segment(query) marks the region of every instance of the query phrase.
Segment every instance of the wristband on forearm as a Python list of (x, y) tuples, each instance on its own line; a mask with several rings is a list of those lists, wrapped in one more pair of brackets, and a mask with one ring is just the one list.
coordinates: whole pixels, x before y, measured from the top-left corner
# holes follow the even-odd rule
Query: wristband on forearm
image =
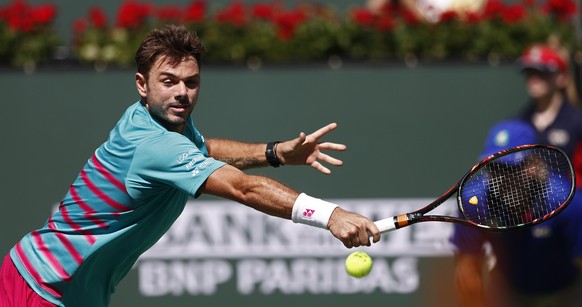
[(330, 218), (333, 212), (338, 205), (319, 199), (309, 196), (302, 192), (295, 201), (292, 212), (292, 221), (296, 223), (300, 223), (317, 227), (326, 229)]
[(284, 165), (277, 156), (276, 151), (277, 144), (281, 143), (277, 141), (275, 142), (269, 142), (267, 145), (265, 153), (266, 159), (270, 165), (274, 167), (278, 167)]

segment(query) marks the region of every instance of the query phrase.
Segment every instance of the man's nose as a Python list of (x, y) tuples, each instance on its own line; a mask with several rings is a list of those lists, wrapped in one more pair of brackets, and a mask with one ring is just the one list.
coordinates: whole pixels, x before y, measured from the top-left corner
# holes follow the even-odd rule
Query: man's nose
[(184, 82), (182, 81), (177, 84), (175, 95), (177, 97), (183, 97), (187, 95), (187, 88)]

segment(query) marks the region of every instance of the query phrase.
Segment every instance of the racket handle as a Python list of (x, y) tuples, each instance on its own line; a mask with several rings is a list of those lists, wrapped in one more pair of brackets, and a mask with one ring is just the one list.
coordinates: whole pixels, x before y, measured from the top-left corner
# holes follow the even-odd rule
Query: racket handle
[(388, 218), (380, 220), (374, 222), (376, 226), (377, 226), (381, 233), (387, 232), (396, 229), (396, 224), (394, 221), (394, 217), (389, 217), (391, 218)]

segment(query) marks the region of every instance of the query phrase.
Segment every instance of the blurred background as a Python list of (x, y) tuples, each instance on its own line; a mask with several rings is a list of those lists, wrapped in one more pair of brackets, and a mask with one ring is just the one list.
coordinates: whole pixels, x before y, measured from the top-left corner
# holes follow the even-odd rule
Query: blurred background
[[(580, 43), (579, 3), (572, 1), (488, 1), (474, 11), (446, 10), (435, 19), (412, 15), (401, 5), (388, 5), (378, 9), (365, 1), (187, 1), (183, 0), (145, 1), (0, 1), (0, 86), (2, 93), (0, 171), (0, 254), (5, 254), (24, 234), (43, 223), (94, 150), (104, 141), (124, 110), (138, 99), (134, 81), (133, 53), (147, 29), (163, 22), (180, 22), (197, 31), (209, 50), (202, 67), (202, 93), (193, 116), (196, 124), (206, 137), (221, 137), (253, 142), (291, 139), (302, 131), (311, 132), (333, 121), (340, 126), (327, 139), (348, 145), (348, 151), (336, 155), (345, 162), (328, 177), (307, 168), (258, 169), (251, 172), (271, 176), (299, 190), (318, 197), (334, 200), (346, 207), (378, 219), (414, 209), (443, 193), (476, 163), (490, 125), (523, 109), (527, 99), (522, 78), (514, 62), (526, 46), (556, 36), (571, 56), (575, 77)], [(422, 306), (454, 306), (452, 248), (448, 242), (451, 225), (415, 226), (389, 235), (369, 252), (377, 261), (371, 277), (359, 281), (346, 276), (342, 263), (349, 252), (323, 234), (310, 241), (305, 229), (287, 222), (259, 216), (250, 209), (208, 197), (192, 202), (171, 232), (145, 256), (119, 287), (110, 306), (199, 306), (252, 305), (313, 306), (329, 303), (342, 307), (362, 302)], [(207, 229), (208, 223), (223, 223), (227, 229), (238, 221), (250, 223), (249, 228), (215, 237)]]

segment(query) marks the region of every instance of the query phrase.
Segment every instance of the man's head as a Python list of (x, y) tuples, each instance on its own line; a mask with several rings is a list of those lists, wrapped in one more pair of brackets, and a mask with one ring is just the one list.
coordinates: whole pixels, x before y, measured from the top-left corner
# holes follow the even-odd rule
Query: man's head
[(195, 107), (199, 95), (200, 77), (200, 59), (204, 49), (201, 42), (195, 33), (187, 31), (183, 26), (168, 25), (160, 29), (153, 30), (144, 40), (138, 50), (135, 57), (138, 70), (136, 74), (136, 84), (142, 103), (154, 118), (158, 119), (169, 131), (183, 132), (190, 115)]
[(152, 30), (142, 42), (137, 51), (135, 57), (135, 61), (137, 65), (137, 71), (147, 78), (150, 70), (155, 62), (161, 57), (166, 57), (171, 64), (177, 64), (186, 58), (193, 57), (199, 65), (205, 49), (201, 41), (195, 33), (187, 30), (184, 26), (170, 25), (165, 25), (163, 28)]
[(540, 44), (536, 44), (526, 49), (519, 60), (522, 70), (529, 69), (533, 69), (544, 72), (549, 72), (554, 73), (567, 71), (567, 62), (557, 50), (546, 45)]
[(536, 132), (533, 126), (523, 121), (514, 119), (499, 122), (492, 127), (487, 137), (484, 150), (481, 155), (481, 159), (503, 150), (522, 145), (531, 144), (535, 144), (537, 139)]
[(524, 51), (523, 55), (519, 60), (520, 67), (526, 78), (526, 85), (528, 93), (533, 99), (541, 99), (548, 98), (566, 88), (568, 80), (568, 66), (566, 61), (562, 55), (557, 50), (545, 45), (538, 44), (532, 46)]

